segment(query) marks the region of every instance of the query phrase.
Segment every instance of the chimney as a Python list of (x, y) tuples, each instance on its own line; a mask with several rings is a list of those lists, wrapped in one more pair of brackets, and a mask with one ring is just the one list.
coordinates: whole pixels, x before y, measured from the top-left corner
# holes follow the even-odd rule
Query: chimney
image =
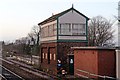
[(54, 14), (55, 13), (52, 13), (52, 17)]

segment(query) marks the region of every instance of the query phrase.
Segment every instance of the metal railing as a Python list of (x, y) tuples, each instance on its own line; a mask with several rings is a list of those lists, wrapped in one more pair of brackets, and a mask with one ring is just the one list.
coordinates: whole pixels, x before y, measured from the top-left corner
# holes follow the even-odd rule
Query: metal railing
[(88, 78), (95, 77), (100, 78), (104, 80), (107, 80), (105, 79), (110, 80), (120, 80), (120, 79), (119, 79), (112, 77), (104, 75), (105, 76), (102, 75), (94, 74), (84, 70), (77, 69), (77, 71), (81, 72), (88, 75), (89, 76), (83, 75), (76, 73), (76, 75), (81, 77)]

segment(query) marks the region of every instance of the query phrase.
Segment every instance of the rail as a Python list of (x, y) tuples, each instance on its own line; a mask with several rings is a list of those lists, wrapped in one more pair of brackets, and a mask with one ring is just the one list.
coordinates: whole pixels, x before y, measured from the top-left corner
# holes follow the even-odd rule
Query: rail
[[(24, 79), (20, 76), (10, 70), (5, 67), (1, 65), (0, 66), (1, 68), (7, 71), (11, 74), (12, 74), (17, 77), (21, 80), (26, 80)], [(0, 75), (4, 78), (5, 78), (2, 74)], [(6, 78), (5, 80), (7, 80)]]
[(4, 61), (10, 64), (14, 64), (13, 63), (1, 58), (0, 59), (2, 61)]
[(101, 75), (94, 74), (84, 70), (77, 69), (77, 71), (87, 74), (89, 75), (87, 76), (76, 73), (76, 75), (81, 76), (79, 77), (90, 78), (90, 76), (101, 78), (103, 78), (103, 80), (109, 79), (116, 80), (120, 80), (120, 79), (116, 79), (116, 78), (104, 75), (105, 76)]
[(24, 64), (22, 62), (21, 64), (16, 62), (17, 61), (12, 60), (8, 60), (8, 61), (0, 58), (0, 60), (1, 60), (9, 64), (9, 63), (13, 66), (14, 65), (19, 67), (19, 69), (23, 69), (21, 70), (26, 71), (31, 74), (34, 74), (35, 71), (37, 73), (34, 75), (38, 76), (39, 74), (39, 77), (46, 79), (51, 78), (49, 79), (54, 79), (52, 78), (56, 79), (57, 77), (53, 75), (50, 75), (46, 73), (33, 68), (34, 67), (30, 67), (26, 65), (22, 65)]
[(1, 74), (0, 74), (1, 80), (8, 80)]

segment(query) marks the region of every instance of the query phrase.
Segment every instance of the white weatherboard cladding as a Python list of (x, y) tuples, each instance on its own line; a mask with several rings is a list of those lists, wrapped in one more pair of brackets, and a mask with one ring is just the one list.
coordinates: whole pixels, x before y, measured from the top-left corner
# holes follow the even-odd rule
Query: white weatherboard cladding
[[(40, 41), (46, 41), (57, 40), (57, 35), (56, 37), (57, 33), (56, 31), (55, 36), (42, 38), (41, 36)], [(50, 22), (45, 24), (39, 27), (41, 27), (41, 28), (55, 24), (57, 24), (57, 20)], [(56, 27), (57, 29), (57, 26)]]
[[(41, 26), (41, 28), (54, 24), (58, 23), (57, 22), (57, 20), (50, 22), (45, 24)], [(56, 27), (57, 29), (57, 26)]]
[(76, 12), (77, 11), (72, 10), (63, 15), (59, 17), (59, 23), (86, 23), (86, 18)]
[(64, 39), (62, 40), (66, 39), (65, 40), (67, 39), (72, 40), (86, 40), (86, 36), (59, 36), (59, 39)]
[(51, 37), (41, 38), (40, 42), (41, 41), (48, 41), (57, 40), (57, 36), (55, 36)]
[[(75, 23), (78, 24), (85, 24), (86, 26), (86, 18), (81, 15), (75, 11), (73, 10), (70, 11), (63, 15), (59, 17), (58, 22), (59, 22), (58, 26), (58, 28), (60, 24), (66, 23), (75, 24)], [(86, 36), (59, 36), (58, 39), (64, 39), (77, 40), (86, 40)]]

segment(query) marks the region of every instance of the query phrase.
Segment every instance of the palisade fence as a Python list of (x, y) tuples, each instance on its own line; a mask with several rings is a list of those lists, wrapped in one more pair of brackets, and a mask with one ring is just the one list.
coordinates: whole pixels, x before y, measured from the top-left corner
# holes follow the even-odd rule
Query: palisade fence
[[(88, 71), (80, 70), (80, 69), (77, 69), (77, 71), (87, 75), (81, 75), (81, 74), (76, 73), (77, 76), (79, 76), (79, 77), (83, 77), (83, 78), (89, 78), (90, 80), (94, 80), (94, 79), (91, 79), (91, 77), (96, 77), (98, 80), (120, 80), (120, 79), (117, 79), (118, 78), (110, 77), (110, 76), (106, 76), (105, 75), (103, 76), (103, 75), (97, 75), (97, 74), (94, 74), (89, 72)], [(95, 80), (97, 80), (95, 79)]]

